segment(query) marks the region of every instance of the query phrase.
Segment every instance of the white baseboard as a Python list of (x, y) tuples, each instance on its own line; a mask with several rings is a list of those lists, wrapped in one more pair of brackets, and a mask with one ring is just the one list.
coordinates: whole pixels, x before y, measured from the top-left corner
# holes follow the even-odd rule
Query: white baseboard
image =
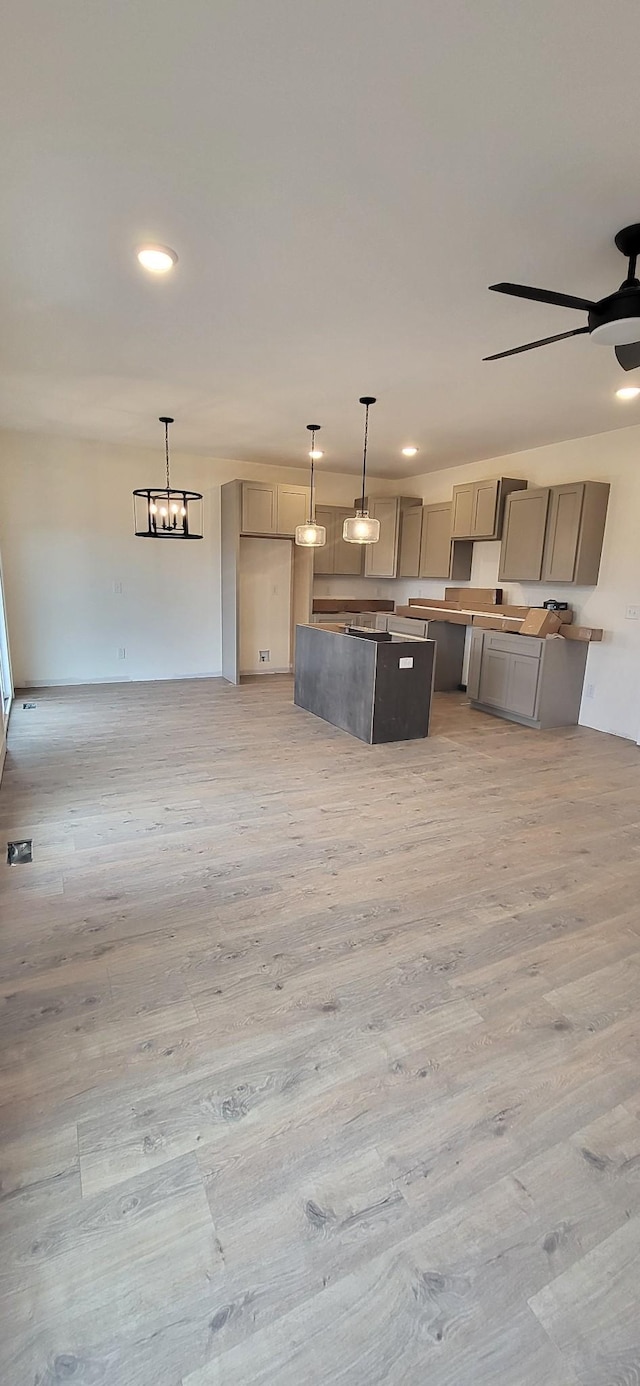
[(214, 679), (222, 678), (222, 671), (195, 674), (177, 673), (164, 676), (151, 676), (134, 679), (130, 677), (119, 676), (96, 678), (71, 678), (38, 680), (28, 679), (24, 682), (18, 681), (16, 687), (24, 690), (53, 687), (70, 687), (145, 682), (178, 681), (186, 681), (200, 679)]

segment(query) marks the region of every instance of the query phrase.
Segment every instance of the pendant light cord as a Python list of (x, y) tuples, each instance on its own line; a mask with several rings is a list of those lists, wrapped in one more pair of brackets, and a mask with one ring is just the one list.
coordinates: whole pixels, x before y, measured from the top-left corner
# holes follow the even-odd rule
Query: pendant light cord
[(169, 426), (167, 421), (165, 421), (165, 445), (166, 467), (166, 488), (168, 493), (170, 490), (170, 481), (169, 458), (169, 451), (168, 430)]
[(362, 488), (361, 505), (361, 510), (364, 511), (365, 507), (365, 489), (366, 465), (368, 438), (369, 404), (367, 403), (365, 407), (365, 426), (364, 435), (363, 458)]
[(310, 498), (309, 523), (312, 524), (314, 520), (314, 463), (315, 441), (315, 429), (311, 431), (311, 457), (310, 480)]

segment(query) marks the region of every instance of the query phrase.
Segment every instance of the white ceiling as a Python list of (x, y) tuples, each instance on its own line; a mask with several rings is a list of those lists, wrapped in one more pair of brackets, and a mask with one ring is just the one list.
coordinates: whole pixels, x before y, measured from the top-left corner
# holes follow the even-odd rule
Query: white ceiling
[[(359, 468), (363, 392), (379, 396), (371, 422), (371, 465), (379, 475), (405, 475), (640, 422), (640, 405), (621, 406), (612, 394), (626, 380), (609, 349), (579, 338), (501, 362), (482, 364), (482, 355), (582, 324), (580, 314), (490, 294), (485, 286), (502, 277), (596, 297), (614, 289), (626, 267), (611, 241), (618, 227), (640, 219), (640, 108), (636, 0), (181, 0), (17, 0), (4, 20), (0, 93), (3, 133), (0, 233), (0, 419), (5, 425), (155, 445), (160, 412), (175, 413), (174, 447), (223, 457), (298, 465), (305, 453), (305, 423), (320, 421), (327, 468)], [(181, 262), (166, 280), (150, 279), (136, 264), (133, 248), (146, 237), (170, 244)], [(421, 445), (414, 465), (399, 456), (403, 443)]]

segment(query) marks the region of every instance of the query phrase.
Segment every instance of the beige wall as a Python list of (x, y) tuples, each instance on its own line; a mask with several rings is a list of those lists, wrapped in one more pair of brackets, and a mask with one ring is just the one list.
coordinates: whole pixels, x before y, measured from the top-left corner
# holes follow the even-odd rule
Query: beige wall
[[(37, 434), (6, 432), (0, 434), (0, 547), (3, 557), (14, 676), (17, 685), (179, 677), (218, 674), (221, 668), (220, 609), (220, 485), (237, 477), (306, 482), (306, 470), (278, 469), (207, 457), (172, 456), (172, 479), (205, 494), (204, 540), (193, 544), (152, 544), (133, 537), (132, 489), (164, 481), (163, 448), (146, 450)], [(331, 503), (352, 503), (358, 478), (318, 470), (318, 498)]]

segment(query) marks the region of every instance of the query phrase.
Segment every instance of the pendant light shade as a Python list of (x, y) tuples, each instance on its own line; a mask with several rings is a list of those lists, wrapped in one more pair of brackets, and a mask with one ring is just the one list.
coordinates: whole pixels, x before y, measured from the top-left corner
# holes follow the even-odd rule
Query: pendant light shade
[(303, 524), (297, 526), (295, 530), (295, 542), (298, 546), (310, 548), (323, 547), (326, 543), (326, 528), (315, 523), (314, 467), (314, 462), (316, 457), (315, 436), (321, 426), (314, 424), (308, 424), (307, 429), (311, 434), (311, 447), (309, 455), (311, 460), (310, 471), (310, 483), (308, 520)]
[(366, 463), (367, 457), (369, 409), (376, 401), (375, 397), (361, 397), (359, 402), (365, 406), (365, 422), (363, 452), (362, 486), (360, 507), (353, 516), (345, 519), (343, 527), (343, 539), (347, 542), (357, 544), (372, 544), (378, 542), (380, 535), (380, 521), (370, 516), (365, 506), (366, 492)]
[(155, 487), (140, 488), (133, 491), (134, 509), (134, 528), (136, 537), (159, 539), (186, 540), (202, 538), (202, 494), (191, 490), (172, 488), (170, 482), (168, 427), (174, 420), (167, 416), (161, 416), (159, 420), (164, 426), (165, 441), (166, 486), (162, 488)]
[(363, 510), (357, 510), (354, 516), (345, 519), (343, 526), (343, 538), (346, 542), (361, 544), (370, 544), (378, 542), (380, 535), (380, 521)]

